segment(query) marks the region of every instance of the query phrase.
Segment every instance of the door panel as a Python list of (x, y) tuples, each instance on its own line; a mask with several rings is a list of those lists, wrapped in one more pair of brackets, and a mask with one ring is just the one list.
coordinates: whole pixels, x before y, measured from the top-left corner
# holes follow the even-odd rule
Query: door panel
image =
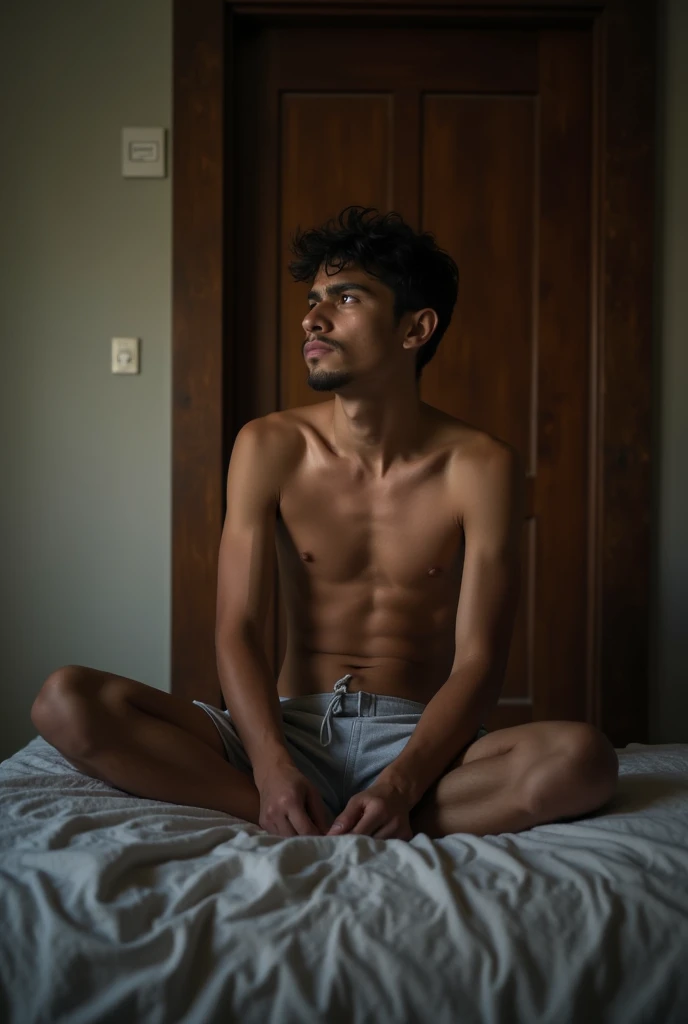
[[(421, 398), (510, 442), (527, 458), (529, 503), (523, 533), (523, 586), (502, 700), (487, 724), (492, 729), (540, 718), (587, 719), (590, 634), (586, 601), (588, 581), (588, 445), (590, 354), (591, 35), (582, 29), (572, 30), (346, 29), (340, 26), (264, 27), (238, 41), (237, 150), (246, 155), (237, 178), (242, 184), (235, 253), (239, 337), (249, 338), (253, 362), (240, 364), (241, 395), (235, 396), (242, 421), (265, 412), (330, 399), (309, 389), (301, 351), (307, 286), (293, 283), (287, 271), (289, 240), (295, 229), (321, 223), (351, 202), (397, 210), (415, 227), (430, 230), (459, 263), (460, 291), (453, 321), (422, 378)], [(284, 612), (278, 599), (276, 620), (268, 624), (266, 644), (277, 676), (285, 647)]]
[(318, 95), (286, 93), (282, 98), (282, 173), (281, 206), (290, 213), (282, 218), (280, 332), (281, 343), (280, 408), (289, 408), (322, 401), (324, 397), (307, 387), (302, 350), (304, 334), (301, 324), (307, 308), (306, 296), (309, 286), (296, 285), (288, 272), (289, 242), (297, 223), (292, 221), (292, 211), (298, 212), (298, 223), (303, 227), (321, 223), (351, 202), (351, 195), (358, 195), (362, 204), (384, 209), (391, 203), (390, 177), (392, 168), (391, 151), (391, 96), (375, 94), (344, 95), (340, 94)]
[(455, 415), (459, 405), (464, 419), (509, 441), (525, 455), (530, 451), (532, 426), (533, 302), (535, 224), (533, 179), (536, 100), (531, 97), (428, 95), (424, 103), (423, 191), (423, 228), (431, 230), (460, 265), (460, 293), (451, 326), (422, 376), (424, 394), (432, 395), (433, 403)]

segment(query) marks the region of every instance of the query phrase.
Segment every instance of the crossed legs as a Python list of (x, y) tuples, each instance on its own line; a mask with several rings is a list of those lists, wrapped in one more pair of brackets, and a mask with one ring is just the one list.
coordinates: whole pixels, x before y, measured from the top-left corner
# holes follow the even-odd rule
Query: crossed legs
[[(224, 811), (257, 824), (261, 800), (252, 778), (230, 765), (215, 726), (202, 709), (177, 697), (131, 679), (80, 666), (68, 666), (51, 673), (37, 697), (30, 713), (36, 730), (81, 771), (137, 796)], [(590, 814), (612, 798), (617, 787), (618, 760), (612, 745), (597, 728), (581, 722), (552, 721), (532, 723), (492, 732), (469, 745), (412, 810), (410, 819), (414, 834), (423, 832), (434, 838), (461, 831), (480, 835), (522, 831), (535, 825)]]

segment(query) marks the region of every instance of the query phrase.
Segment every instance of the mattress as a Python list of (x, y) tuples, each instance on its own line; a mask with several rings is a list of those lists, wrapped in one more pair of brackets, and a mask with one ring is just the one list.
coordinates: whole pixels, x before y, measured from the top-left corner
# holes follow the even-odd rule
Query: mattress
[(409, 842), (360, 836), (279, 838), (225, 813), (134, 797), (78, 772), (51, 746), (38, 737), (0, 766), (0, 1021), (15, 1024), (135, 1022), (206, 1024), (307, 1024), (313, 1022), (472, 1024), (526, 1022), (632, 1024), (685, 1024), (688, 1020), (688, 744), (631, 745), (619, 750), (620, 787), (614, 801), (596, 814), (570, 822), (540, 826), (521, 833), (482, 837), (461, 833), (435, 840), (421, 834)]

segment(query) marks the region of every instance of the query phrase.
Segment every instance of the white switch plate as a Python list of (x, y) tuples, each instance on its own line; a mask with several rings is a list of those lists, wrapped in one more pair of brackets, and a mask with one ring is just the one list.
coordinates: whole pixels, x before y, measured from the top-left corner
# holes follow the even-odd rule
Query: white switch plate
[(122, 131), (122, 175), (126, 177), (166, 177), (165, 129), (161, 127), (124, 127)]
[(139, 338), (112, 338), (112, 373), (123, 374), (135, 374), (139, 373)]

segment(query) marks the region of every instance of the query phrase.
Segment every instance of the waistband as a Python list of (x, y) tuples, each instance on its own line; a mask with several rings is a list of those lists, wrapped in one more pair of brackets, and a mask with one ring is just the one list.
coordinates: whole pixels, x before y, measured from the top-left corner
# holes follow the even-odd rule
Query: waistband
[[(427, 705), (423, 703), (361, 690), (354, 693), (345, 692), (341, 694), (337, 706), (337, 714), (346, 717), (373, 717), (379, 715), (408, 714), (421, 714)], [(331, 690), (292, 698), (280, 696), (280, 704), (294, 710), (303, 710), (315, 713), (324, 713), (334, 698)]]
[(280, 698), (281, 706), (288, 705), (288, 710), (302, 710), (323, 714), (320, 732), (320, 744), (327, 747), (331, 741), (331, 719), (334, 714), (340, 717), (370, 717), (399, 714), (421, 714), (425, 707), (424, 703), (362, 691), (355, 693), (347, 693), (347, 686), (353, 675), (347, 674), (334, 684), (333, 693), (320, 693), (294, 698)]

